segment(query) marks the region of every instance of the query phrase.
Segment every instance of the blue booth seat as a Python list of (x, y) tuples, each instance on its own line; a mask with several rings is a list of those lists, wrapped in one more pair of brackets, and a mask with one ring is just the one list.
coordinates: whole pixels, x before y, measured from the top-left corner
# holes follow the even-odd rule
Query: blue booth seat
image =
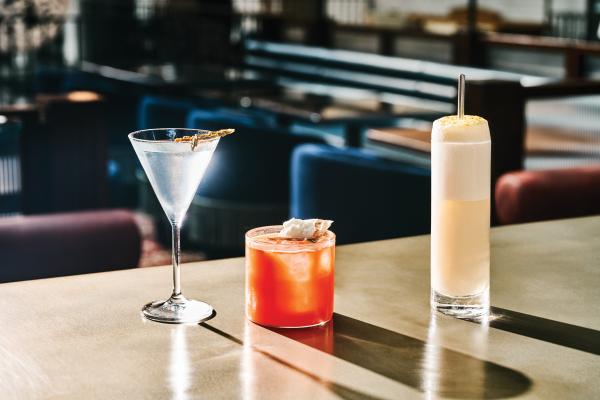
[[(176, 127), (185, 127), (186, 118), (189, 113), (196, 108), (196, 104), (190, 101), (163, 96), (145, 95), (140, 99), (137, 109), (137, 124), (136, 129), (140, 130), (144, 129)], [(129, 144), (127, 156), (134, 159), (136, 167), (127, 170), (134, 175), (138, 183), (138, 208), (142, 211), (154, 217), (157, 226), (157, 230), (159, 238), (163, 243), (168, 243), (170, 236), (170, 226), (165, 219), (163, 211), (152, 189), (148, 180), (132, 150)], [(119, 161), (124, 164), (126, 160), (124, 159)], [(187, 229), (186, 225), (183, 229)]]
[(430, 229), (430, 170), (380, 158), (370, 151), (310, 144), (297, 147), (293, 153), (291, 171), (291, 216), (299, 218), (321, 218), (334, 220), (333, 229), (337, 236), (337, 243), (349, 243), (423, 234), (428, 233)]
[(162, 96), (150, 95), (146, 95), (141, 99), (138, 111), (138, 129), (143, 129), (173, 127), (191, 127), (190, 123), (194, 120), (205, 117), (208, 121), (212, 118), (227, 120), (244, 125), (273, 125), (274, 119), (262, 114), (252, 114), (222, 107), (216, 107), (212, 101), (200, 99), (185, 99)]
[(188, 118), (188, 127), (213, 130), (224, 128), (236, 128), (236, 133), (221, 139), (208, 169), (190, 209), (189, 218), (190, 236), (197, 245), (233, 253), (240, 253), (243, 249), (245, 231), (257, 226), (275, 224), (280, 224), (289, 215), (289, 183), (291, 154), (296, 146), (308, 143), (323, 143), (322, 139), (301, 135), (295, 135), (264, 124), (260, 120), (232, 111), (219, 111), (211, 112), (198, 110), (191, 113)]
[(343, 125), (337, 124), (332, 124), (326, 125), (322, 124), (318, 125), (312, 125), (305, 123), (294, 123), (290, 125), (289, 129), (291, 133), (306, 136), (322, 138), (325, 142), (327, 144), (338, 147), (345, 147), (345, 129)]
[(246, 127), (267, 126), (271, 124), (268, 119), (257, 116), (248, 115), (239, 111), (224, 108), (198, 109), (198, 103), (194, 101), (171, 98), (159, 96), (145, 96), (140, 103), (138, 115), (138, 128), (141, 129), (173, 127), (182, 127), (206, 129), (220, 129), (225, 125), (239, 127)]
[(184, 127), (187, 115), (199, 106), (191, 101), (166, 97), (160, 96), (147, 95), (142, 98), (139, 105), (138, 114), (138, 129), (165, 128), (171, 127), (176, 128)]
[[(231, 126), (244, 126), (267, 125), (271, 122), (265, 117), (249, 115), (232, 109), (210, 107), (205, 109), (199, 109), (200, 106), (208, 107), (206, 102), (201, 99), (186, 99), (163, 96), (145, 95), (140, 102), (138, 109), (138, 129), (174, 127), (195, 127), (196, 121), (207, 121), (203, 127), (209, 129), (220, 127), (225, 123)], [(140, 201), (140, 209), (156, 217), (157, 221), (163, 222), (162, 211), (150, 187), (144, 173), (137, 174), (140, 185), (138, 197)], [(167, 240), (169, 230), (167, 225), (159, 229), (161, 240)], [(193, 218), (188, 218), (191, 222), (185, 225), (184, 229), (195, 232)], [(191, 238), (194, 243), (197, 235), (186, 233), (185, 238)]]

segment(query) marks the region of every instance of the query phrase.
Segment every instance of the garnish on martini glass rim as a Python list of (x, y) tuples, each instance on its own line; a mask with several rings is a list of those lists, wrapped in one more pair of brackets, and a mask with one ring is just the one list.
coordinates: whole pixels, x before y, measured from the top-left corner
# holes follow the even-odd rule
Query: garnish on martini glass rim
[(191, 143), (191, 149), (195, 150), (199, 142), (210, 140), (214, 139), (218, 137), (223, 137), (231, 134), (235, 132), (235, 129), (228, 128), (214, 131), (204, 130), (198, 130), (199, 133), (197, 133), (191, 136), (184, 136), (180, 138), (175, 138), (174, 142), (183, 143)]

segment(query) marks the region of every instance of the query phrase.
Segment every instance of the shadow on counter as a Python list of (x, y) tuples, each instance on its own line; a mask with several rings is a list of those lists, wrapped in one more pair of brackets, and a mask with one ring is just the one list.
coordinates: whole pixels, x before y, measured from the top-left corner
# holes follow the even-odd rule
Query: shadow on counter
[(522, 313), (497, 307), (491, 307), (491, 316), (489, 319), (489, 326), (498, 329), (535, 339), (563, 346), (597, 355), (600, 355), (600, 331)]
[(321, 327), (301, 329), (271, 329), (272, 331), (401, 383), (412, 387), (426, 394), (453, 398), (474, 399), (478, 398), (491, 399), (514, 397), (524, 393), (531, 387), (532, 383), (528, 377), (518, 371), (462, 353), (445, 348), (435, 344), (435, 320), (430, 324), (427, 342), (373, 325), (339, 314), (334, 314), (333, 321)]

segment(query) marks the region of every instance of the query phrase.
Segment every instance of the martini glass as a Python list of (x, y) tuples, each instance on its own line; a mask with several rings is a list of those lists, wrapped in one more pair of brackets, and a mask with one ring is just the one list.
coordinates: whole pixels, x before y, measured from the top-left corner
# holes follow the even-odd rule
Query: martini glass
[[(187, 211), (219, 141), (219, 137), (208, 135), (202, 140), (202, 136), (209, 131), (190, 129), (166, 128), (164, 129), (149, 129), (130, 133), (129, 138), (158, 199), (172, 227), (172, 240), (173, 290), (171, 297), (166, 300), (157, 301), (146, 304), (142, 310), (143, 316), (151, 320), (166, 323), (197, 323), (212, 317), (214, 310), (209, 304), (199, 301), (185, 298), (181, 291), (180, 268), (180, 229)], [(184, 140), (184, 136), (193, 136), (199, 135), (200, 140), (192, 142)]]

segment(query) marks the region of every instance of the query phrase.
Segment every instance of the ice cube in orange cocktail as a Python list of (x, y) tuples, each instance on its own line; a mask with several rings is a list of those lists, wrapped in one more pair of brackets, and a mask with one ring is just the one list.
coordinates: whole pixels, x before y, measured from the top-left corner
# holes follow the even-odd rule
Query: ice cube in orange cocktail
[(279, 236), (281, 225), (252, 229), (246, 236), (246, 311), (248, 319), (259, 324), (274, 327), (305, 327), (324, 324), (332, 318), (333, 310), (335, 243), (335, 235), (329, 230), (317, 240), (287, 239)]

